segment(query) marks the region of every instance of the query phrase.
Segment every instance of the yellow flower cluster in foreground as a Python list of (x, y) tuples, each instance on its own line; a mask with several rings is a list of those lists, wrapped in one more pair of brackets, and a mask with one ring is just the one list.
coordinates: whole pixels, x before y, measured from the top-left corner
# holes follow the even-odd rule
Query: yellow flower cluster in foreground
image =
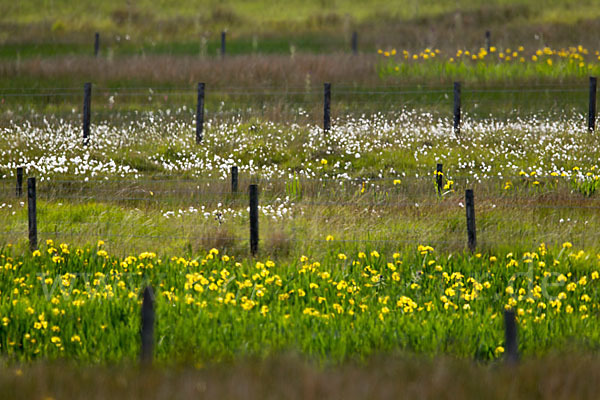
[[(559, 341), (565, 336), (579, 332), (593, 332), (598, 322), (589, 316), (598, 311), (600, 272), (598, 266), (600, 257), (574, 248), (569, 241), (551, 251), (542, 243), (535, 251), (494, 254), (437, 254), (433, 246), (421, 245), (413, 250), (389, 254), (373, 249), (345, 252), (332, 241), (330, 254), (319, 260), (304, 256), (281, 265), (273, 260), (241, 260), (214, 249), (199, 257), (159, 257), (155, 251), (121, 258), (112, 256), (101, 242), (95, 248), (76, 248), (48, 241), (46, 248), (28, 256), (12, 256), (10, 246), (0, 252), (0, 321), (0, 351), (25, 358), (66, 354), (76, 357), (113, 357), (116, 350), (112, 346), (123, 346), (135, 339), (141, 289), (151, 283), (157, 294), (159, 333), (165, 342), (164, 354), (178, 351), (182, 331), (205, 352), (223, 354), (235, 350), (235, 343), (258, 344), (271, 347), (275, 343), (301, 343), (304, 351), (331, 351), (340, 339), (330, 336), (332, 328), (345, 342), (344, 352), (376, 351), (381, 346), (400, 346), (427, 352), (438, 351), (446, 334), (480, 338), (475, 342), (466, 341), (460, 348), (467, 354), (476, 346), (486, 348), (491, 358), (502, 354), (502, 328), (499, 316), (508, 307), (516, 311), (520, 329), (531, 332), (524, 335), (523, 348), (535, 351), (541, 347), (534, 337), (542, 333), (548, 342)], [(212, 333), (206, 343), (191, 333), (199, 324)], [(321, 339), (303, 342), (314, 334)], [(372, 337), (379, 337), (380, 342), (370, 342)], [(398, 329), (402, 329), (402, 340), (398, 339)]]

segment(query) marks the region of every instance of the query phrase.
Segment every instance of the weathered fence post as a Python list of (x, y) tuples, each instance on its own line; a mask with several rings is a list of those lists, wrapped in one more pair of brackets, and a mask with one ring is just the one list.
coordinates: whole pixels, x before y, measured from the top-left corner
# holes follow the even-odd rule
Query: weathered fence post
[(155, 313), (154, 304), (154, 294), (151, 286), (147, 286), (144, 290), (143, 295), (143, 299), (141, 313), (141, 327), (140, 331), (141, 341), (141, 345), (140, 360), (142, 364), (148, 365), (152, 363), (153, 358), (154, 336)]
[(454, 82), (454, 91), (453, 89), (454, 97), (454, 122), (453, 126), (455, 135), (460, 135), (461, 111), (461, 82)]
[(203, 138), (204, 107), (205, 85), (206, 84), (202, 82), (198, 83), (197, 94), (197, 101), (196, 124), (196, 143), (199, 144), (202, 142)]
[(31, 177), (27, 179), (28, 206), (28, 228), (30, 249), (32, 252), (37, 249), (38, 245), (37, 234), (37, 224), (36, 201), (36, 177)]
[(17, 167), (16, 174), (17, 181), (16, 182), (16, 196), (21, 198), (22, 194), (23, 174), (23, 167)]
[(232, 166), (231, 169), (231, 189), (233, 194), (237, 193), (238, 191), (238, 167), (236, 166)]
[(440, 197), (442, 193), (443, 181), (443, 165), (442, 163), (438, 163), (436, 169), (436, 183), (438, 195), (440, 195)]
[(589, 77), (589, 104), (588, 123), (588, 127), (589, 131), (595, 131), (596, 109), (596, 103), (597, 81), (597, 77)]
[(325, 83), (324, 86), (324, 131), (327, 132), (330, 130), (331, 126), (330, 103), (331, 101), (331, 83)]
[(517, 329), (514, 310), (510, 309), (511, 310), (505, 310), (504, 314), (505, 334), (505, 361), (510, 364), (514, 364), (518, 362), (518, 348), (517, 333)]
[(352, 51), (355, 56), (358, 52), (358, 35), (356, 31), (355, 30), (352, 34), (351, 44), (352, 46)]
[(223, 31), (221, 33), (221, 56), (224, 57), (226, 53), (226, 33), (227, 32)]
[(84, 84), (84, 93), (83, 116), (83, 145), (89, 145), (90, 127), (91, 102), (92, 83), (88, 82)]
[(486, 49), (488, 53), (490, 53), (491, 43), (491, 34), (489, 30), (488, 29), (485, 33), (485, 39)]
[(100, 45), (100, 36), (99, 32), (97, 32), (95, 33), (94, 50), (94, 56), (97, 57), (98, 57)]
[(473, 189), (466, 189), (465, 199), (466, 217), (467, 222), (468, 244), (469, 249), (471, 252), (475, 251), (476, 245), (476, 234), (475, 217), (474, 200)]
[(258, 220), (258, 186), (255, 184), (251, 184), (249, 188), (250, 206), (250, 247), (251, 253), (254, 257), (257, 254), (258, 250), (259, 233)]

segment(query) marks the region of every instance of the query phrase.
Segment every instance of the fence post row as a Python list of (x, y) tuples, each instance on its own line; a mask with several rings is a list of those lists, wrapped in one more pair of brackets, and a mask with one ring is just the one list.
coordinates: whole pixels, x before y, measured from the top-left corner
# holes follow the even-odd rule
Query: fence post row
[(356, 31), (353, 31), (351, 43), (352, 47), (352, 51), (355, 56), (358, 52), (358, 35)]
[(221, 56), (224, 57), (226, 52), (226, 33), (227, 32), (223, 31), (221, 33)]
[(154, 305), (154, 294), (151, 286), (147, 286), (144, 290), (143, 295), (143, 299), (141, 313), (141, 329), (140, 327), (141, 345), (140, 360), (142, 364), (151, 364), (153, 359), (154, 335), (155, 314)]
[(258, 187), (256, 184), (252, 184), (249, 186), (250, 214), (250, 247), (251, 253), (254, 257), (257, 254), (258, 250), (259, 233), (258, 220)]
[(84, 92), (83, 115), (83, 145), (89, 145), (90, 127), (91, 102), (92, 83), (88, 82), (84, 84)]
[(467, 224), (468, 244), (469, 250), (474, 253), (476, 246), (476, 234), (475, 217), (474, 200), (473, 189), (467, 189), (465, 195), (466, 220)]
[(443, 165), (442, 163), (438, 163), (436, 167), (436, 184), (438, 195), (442, 195), (443, 179)]
[(330, 130), (331, 126), (330, 106), (331, 98), (331, 83), (325, 83), (324, 86), (324, 132), (328, 132)]
[(17, 181), (16, 184), (16, 196), (21, 198), (22, 194), (23, 174), (23, 167), (17, 167), (16, 174)]
[(99, 32), (97, 32), (95, 33), (94, 50), (94, 56), (97, 57), (98, 57), (100, 45), (100, 36)]
[(454, 82), (454, 91), (453, 89), (454, 97), (454, 108), (453, 112), (454, 116), (454, 121), (453, 126), (455, 135), (460, 135), (461, 111), (461, 82)]
[(238, 192), (238, 167), (236, 166), (232, 166), (231, 169), (231, 185), (232, 193), (234, 194)]
[(597, 77), (589, 77), (589, 102), (588, 123), (588, 127), (589, 131), (595, 131), (596, 109), (596, 103), (597, 81)]
[(518, 362), (518, 348), (517, 333), (517, 329), (514, 310), (510, 309), (511, 310), (505, 310), (504, 314), (505, 334), (505, 361), (510, 364), (514, 364)]
[(30, 250), (31, 251), (37, 250), (38, 245), (37, 230), (37, 224), (36, 201), (36, 177), (29, 177), (27, 180), (28, 208), (28, 227)]
[(202, 142), (203, 138), (204, 109), (205, 84), (205, 83), (201, 82), (202, 83), (198, 83), (197, 94), (197, 101), (196, 124), (196, 143), (199, 144)]

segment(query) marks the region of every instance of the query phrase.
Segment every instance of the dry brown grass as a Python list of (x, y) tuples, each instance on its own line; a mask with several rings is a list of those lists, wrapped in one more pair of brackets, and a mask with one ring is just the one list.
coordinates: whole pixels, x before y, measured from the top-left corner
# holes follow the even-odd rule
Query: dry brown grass
[(221, 59), (184, 56), (138, 56), (118, 58), (113, 60), (97, 59), (90, 57), (62, 57), (43, 59), (32, 59), (19, 62), (11, 61), (0, 62), (0, 77), (23, 75), (42, 80), (53, 80), (68, 79), (73, 83), (91, 80), (96, 83), (125, 82), (130, 81), (194, 86), (197, 82), (204, 81), (212, 88), (216, 87), (257, 86), (265, 89), (269, 86), (276, 86), (280, 90), (289, 87), (306, 87), (307, 82), (311, 85), (322, 85), (322, 81), (369, 84), (382, 84), (375, 71), (376, 55), (363, 55), (355, 56), (343, 54), (319, 55), (297, 54), (293, 57), (286, 55), (248, 55), (234, 56)]
[(514, 368), (502, 365), (479, 365), (469, 361), (441, 358), (429, 360), (390, 356), (372, 360), (363, 365), (349, 364), (336, 367), (319, 367), (292, 357), (281, 357), (265, 361), (244, 361), (231, 366), (206, 367), (202, 369), (182, 368), (140, 370), (124, 366), (98, 367), (37, 363), (16, 367), (3, 367), (0, 376), (0, 388), (4, 398), (19, 399), (166, 399), (226, 399), (233, 398), (256, 399), (395, 399), (399, 398), (446, 399), (595, 399), (600, 388), (600, 359), (596, 356), (567, 354), (526, 361)]

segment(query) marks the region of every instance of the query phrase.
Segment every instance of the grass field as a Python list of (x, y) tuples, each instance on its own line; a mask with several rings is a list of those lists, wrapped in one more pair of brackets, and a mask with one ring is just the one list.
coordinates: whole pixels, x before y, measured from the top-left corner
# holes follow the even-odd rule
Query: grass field
[[(589, 77), (600, 73), (600, 43), (590, 34), (600, 28), (600, 15), (593, 1), (396, 2), (265, 2), (77, 2), (29, 0), (0, 5), (0, 359), (1, 390), (16, 398), (140, 397), (277, 398), (397, 397), (398, 393), (424, 398), (591, 398), (597, 363), (600, 266), (599, 171), (597, 131), (588, 131)], [(139, 369), (141, 291), (149, 283), (155, 289), (155, 367)], [(20, 197), (15, 192), (17, 166), (37, 181), (38, 251), (29, 249), (27, 186)], [(521, 363), (504, 366), (503, 312), (508, 308), (516, 313)], [(248, 185), (259, 186), (259, 254), (250, 254)], [(93, 82), (90, 145), (83, 145), (81, 130), (83, 83)], [(467, 188), (475, 191), (476, 249), (468, 250), (465, 208)], [(196, 83), (206, 82), (204, 138), (196, 144)], [(332, 82), (332, 130), (323, 132), (323, 85)], [(453, 85), (462, 82), (461, 132), (453, 130)], [(218, 58), (219, 31), (228, 30), (227, 56)], [(93, 32), (102, 32), (99, 58), (91, 56)], [(232, 191), (231, 166), (239, 167), (239, 189)], [(359, 53), (351, 53), (350, 36), (359, 31)], [(436, 164), (443, 163), (440, 189), (437, 185)], [(483, 38), (487, 29), (493, 32), (489, 50)]]
[(554, 47), (572, 45), (597, 46), (597, 41), (588, 32), (598, 30), (600, 13), (591, 0), (546, 0), (533, 3), (525, 0), (482, 1), (466, 0), (450, 2), (405, 0), (398, 2), (371, 1), (367, 2), (341, 1), (287, 1), (284, 6), (272, 1), (163, 1), (159, 2), (139, 1), (127, 3), (108, 1), (100, 3), (82, 1), (75, 4), (62, 0), (28, 0), (15, 3), (6, 3), (0, 6), (0, 23), (3, 28), (0, 37), (0, 58), (8, 59), (68, 55), (92, 55), (93, 32), (101, 32), (101, 55), (107, 57), (136, 54), (165, 54), (199, 56), (217, 56), (220, 46), (220, 31), (228, 31), (228, 54), (308, 52), (312, 53), (349, 52), (352, 31), (359, 31), (359, 49), (367, 54), (380, 47), (395, 46), (412, 50), (431, 46), (446, 49), (462, 47), (478, 47), (484, 44), (484, 31), (491, 30), (494, 45), (502, 47), (518, 44), (530, 47), (550, 45)]

